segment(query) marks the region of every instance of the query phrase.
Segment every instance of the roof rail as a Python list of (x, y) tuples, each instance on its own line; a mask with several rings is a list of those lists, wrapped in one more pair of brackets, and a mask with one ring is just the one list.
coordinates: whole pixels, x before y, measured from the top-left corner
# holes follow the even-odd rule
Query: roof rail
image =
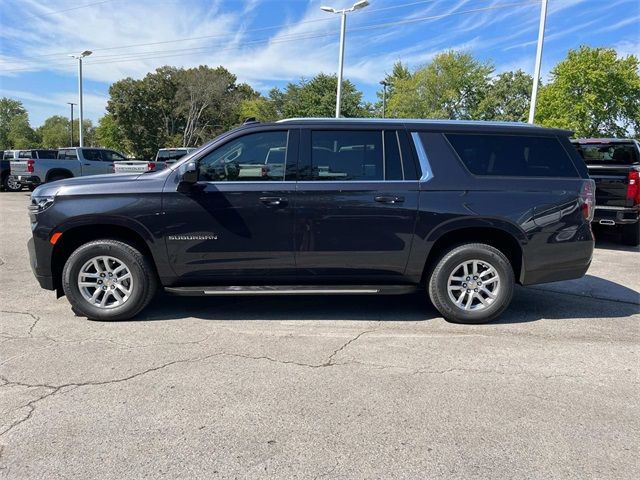
[(399, 123), (422, 124), (439, 124), (462, 125), (485, 125), (508, 126), (522, 126), (535, 127), (535, 125), (523, 122), (497, 121), (467, 120), (431, 119), (392, 118), (338, 118), (316, 117), (299, 117), (283, 119), (276, 122), (277, 123), (300, 122), (324, 122), (329, 123), (333, 122), (358, 123)]

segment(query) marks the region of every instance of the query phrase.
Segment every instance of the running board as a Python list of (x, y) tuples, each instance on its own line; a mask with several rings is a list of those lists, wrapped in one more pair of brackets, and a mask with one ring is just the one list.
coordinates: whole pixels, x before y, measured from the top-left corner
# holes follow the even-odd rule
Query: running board
[(413, 285), (378, 285), (364, 286), (360, 285), (354, 286), (317, 286), (305, 285), (301, 286), (289, 285), (281, 286), (231, 286), (191, 287), (165, 287), (164, 290), (168, 293), (181, 296), (231, 296), (236, 295), (240, 296), (249, 295), (365, 295), (388, 294), (403, 294), (412, 293), (417, 290), (417, 286)]

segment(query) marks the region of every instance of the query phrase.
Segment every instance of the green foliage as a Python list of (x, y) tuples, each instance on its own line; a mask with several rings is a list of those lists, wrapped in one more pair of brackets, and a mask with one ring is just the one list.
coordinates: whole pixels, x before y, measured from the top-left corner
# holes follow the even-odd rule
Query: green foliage
[(27, 113), (23, 105), (20, 101), (4, 97), (0, 99), (0, 149), (11, 149), (13, 146), (9, 138), (10, 122), (17, 116), (22, 115), (26, 115)]
[(435, 56), (432, 61), (409, 76), (394, 81), (394, 90), (388, 101), (388, 116), (407, 118), (471, 119), (476, 117), (479, 104), (486, 93), (490, 76), (494, 69), (490, 63), (481, 62), (468, 53), (449, 51)]
[[(72, 145), (71, 144), (69, 119), (62, 116), (56, 115), (46, 119), (42, 126), (38, 128), (38, 133), (41, 138), (41, 145), (45, 148), (58, 148)], [(77, 132), (75, 135), (75, 139), (77, 142)]]
[(566, 59), (559, 63), (551, 72), (551, 82), (541, 90), (535, 120), (543, 125), (571, 129), (578, 137), (611, 136), (624, 137), (640, 131), (640, 76), (638, 72), (640, 65), (638, 58), (632, 55), (619, 59), (615, 50), (607, 48), (591, 48), (584, 46), (576, 50), (570, 50)]
[(108, 137), (136, 156), (149, 158), (153, 156), (158, 148), (172, 146), (197, 146), (240, 122), (242, 101), (258, 96), (248, 85), (236, 83), (236, 77), (223, 67), (212, 68), (203, 66), (186, 70), (165, 66), (145, 76), (142, 80), (126, 79), (114, 83), (109, 89), (110, 97), (106, 110), (117, 127), (118, 136), (114, 137), (112, 132)]
[[(275, 102), (282, 116), (286, 118), (295, 117), (335, 117), (335, 112), (337, 85), (337, 76), (320, 73), (310, 80), (301, 79), (298, 83), (289, 83), (283, 92), (271, 90), (270, 99)], [(363, 108), (362, 99), (362, 93), (348, 80), (343, 80), (341, 113), (342, 117), (359, 117), (366, 116), (367, 111)]]
[(119, 126), (115, 121), (113, 116), (109, 114), (106, 114), (99, 120), (98, 125), (95, 130), (95, 141), (97, 146), (108, 148), (123, 152), (126, 151), (124, 140), (124, 136)]
[(510, 71), (499, 74), (487, 87), (485, 94), (478, 104), (477, 110), (475, 118), (483, 120), (512, 121), (525, 121), (528, 116), (533, 79), (532, 77), (521, 70), (513, 72)]
[(9, 148), (18, 149), (22, 149), (36, 147), (39, 145), (39, 138), (35, 131), (30, 127), (27, 113), (20, 113), (13, 116), (9, 122), (7, 138), (8, 140)]

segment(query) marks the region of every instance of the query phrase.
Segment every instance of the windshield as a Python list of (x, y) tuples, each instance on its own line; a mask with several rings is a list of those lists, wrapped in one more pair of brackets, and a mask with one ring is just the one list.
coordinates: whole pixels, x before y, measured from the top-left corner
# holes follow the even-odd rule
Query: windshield
[(639, 162), (638, 153), (633, 143), (606, 143), (574, 144), (581, 156), (587, 164), (623, 164), (627, 165)]

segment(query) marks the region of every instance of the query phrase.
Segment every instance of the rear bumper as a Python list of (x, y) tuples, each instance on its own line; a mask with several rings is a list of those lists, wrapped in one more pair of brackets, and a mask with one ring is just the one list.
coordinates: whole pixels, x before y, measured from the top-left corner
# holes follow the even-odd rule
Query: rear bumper
[(600, 207), (596, 206), (594, 216), (593, 223), (603, 225), (632, 224), (638, 222), (640, 217), (640, 209), (636, 207), (632, 207), (628, 208), (624, 207)]
[(39, 185), (42, 183), (40, 178), (36, 176), (30, 175), (11, 175), (12, 178), (16, 181), (22, 184), (29, 185)]
[(580, 228), (574, 231), (569, 230), (556, 232), (545, 237), (538, 237), (529, 243), (524, 251), (523, 264), (520, 280), (521, 285), (529, 285), (573, 279), (584, 276), (590, 265), (594, 249), (594, 238), (589, 224), (583, 224)]

